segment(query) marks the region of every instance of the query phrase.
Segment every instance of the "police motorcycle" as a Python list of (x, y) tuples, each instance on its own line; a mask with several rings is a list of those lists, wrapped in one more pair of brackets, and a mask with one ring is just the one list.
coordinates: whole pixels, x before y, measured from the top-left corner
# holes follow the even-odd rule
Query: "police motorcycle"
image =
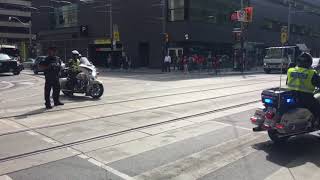
[[(263, 106), (257, 109), (253, 117), (250, 118), (251, 123), (257, 126), (252, 130), (255, 132), (263, 131), (267, 131), (270, 139), (276, 143), (282, 143), (286, 142), (289, 138), (295, 136), (309, 133), (314, 132), (320, 130), (319, 125), (320, 117), (315, 117), (311, 111), (299, 104), (299, 99), (296, 97), (294, 92), (286, 88), (281, 88), (281, 82), (280, 87), (268, 89), (263, 91), (261, 95)], [(320, 91), (318, 88), (314, 93), (315, 98), (320, 101)]]
[(76, 82), (72, 87), (71, 83), (72, 79), (71, 78), (71, 72), (69, 68), (67, 67), (62, 70), (60, 80), (61, 91), (67, 96), (71, 96), (75, 93), (85, 94), (86, 96), (90, 96), (95, 99), (96, 99), (100, 98), (103, 94), (104, 92), (104, 88), (103, 83), (99, 80), (97, 78), (98, 73), (96, 67), (84, 57), (82, 57), (82, 61), (80, 61), (81, 64), (79, 65), (80, 71), (81, 72), (77, 74), (76, 78)]

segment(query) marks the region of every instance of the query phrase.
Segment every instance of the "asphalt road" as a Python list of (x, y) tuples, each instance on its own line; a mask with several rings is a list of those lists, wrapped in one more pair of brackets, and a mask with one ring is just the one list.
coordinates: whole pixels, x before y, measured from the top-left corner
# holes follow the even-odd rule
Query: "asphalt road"
[[(43, 78), (25, 71), (21, 76), (0, 76), (0, 180), (83, 180), (132, 180), (161, 180), (173, 179), (184, 180), (194, 179), (209, 180), (279, 180), (311, 180), (320, 178), (320, 143), (318, 135), (308, 135), (292, 138), (286, 146), (277, 146), (270, 142), (265, 133), (253, 133), (249, 120), (255, 109), (261, 105), (259, 102), (261, 90), (279, 85), (279, 75), (269, 75), (259, 74), (219, 77), (203, 74), (184, 75), (179, 73), (159, 74), (103, 73), (100, 78), (105, 84), (105, 95), (98, 101), (79, 95), (72, 98), (61, 96), (66, 105), (49, 111), (43, 110)], [(11, 87), (3, 85), (12, 83)]]

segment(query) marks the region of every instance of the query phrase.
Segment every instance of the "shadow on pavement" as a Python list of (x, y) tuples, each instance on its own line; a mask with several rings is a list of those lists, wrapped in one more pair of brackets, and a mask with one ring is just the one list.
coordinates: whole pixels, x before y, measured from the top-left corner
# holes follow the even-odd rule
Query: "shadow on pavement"
[(266, 160), (279, 165), (283, 167), (291, 168), (301, 166), (307, 163), (311, 163), (315, 165), (320, 168), (320, 163), (319, 158), (314, 157), (319, 157), (320, 151), (320, 140), (319, 136), (309, 134), (307, 135), (303, 135), (291, 138), (290, 138), (288, 142), (284, 144), (278, 145), (275, 144), (270, 141), (256, 144), (252, 147), (258, 150), (266, 152), (267, 154)]
[(61, 95), (60, 98), (60, 100), (67, 100), (73, 102), (81, 102), (90, 101), (95, 102), (93, 101), (98, 101), (101, 99), (95, 99), (91, 97), (82, 95), (77, 95), (71, 96)]
[(14, 76), (11, 72), (10, 74), (8, 73), (0, 73), (0, 77)]
[(16, 120), (28, 118), (26, 117), (30, 116), (43, 113), (47, 111), (46, 110), (45, 108), (41, 108), (39, 109), (33, 110), (20, 115), (15, 117)]

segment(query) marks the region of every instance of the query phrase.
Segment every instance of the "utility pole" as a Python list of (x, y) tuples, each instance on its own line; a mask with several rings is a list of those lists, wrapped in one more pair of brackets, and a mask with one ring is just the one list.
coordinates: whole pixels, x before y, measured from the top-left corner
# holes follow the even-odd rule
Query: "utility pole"
[(162, 11), (162, 37), (161, 35), (162, 39), (162, 47), (163, 53), (162, 51), (163, 56), (161, 60), (162, 61), (161, 65), (162, 63), (162, 70), (164, 70), (164, 63), (163, 65), (164, 61), (163, 60), (166, 55), (167, 51), (167, 43), (166, 36), (167, 34), (166, 29), (167, 23), (166, 25), (167, 21), (166, 10), (167, 5), (166, 0), (161, 0), (160, 5), (161, 3)]
[(110, 38), (112, 42), (113, 39), (113, 1), (111, 0), (110, 1), (109, 15), (110, 29)]
[(30, 19), (29, 24), (29, 55), (31, 58), (32, 50), (32, 22)]
[[(245, 64), (244, 60), (245, 62), (245, 58), (244, 55), (245, 57), (244, 50), (244, 22), (241, 21), (241, 35), (240, 39), (241, 47), (241, 54), (242, 68), (242, 72), (244, 72), (245, 68)], [(241, 11), (245, 10), (244, 9), (244, 0), (241, 0)]]
[(290, 41), (289, 42), (290, 38), (291, 24), (291, 15), (292, 5), (293, 1), (291, 0), (289, 1), (288, 14), (288, 30), (287, 34), (288, 32), (287, 39), (288, 44)]

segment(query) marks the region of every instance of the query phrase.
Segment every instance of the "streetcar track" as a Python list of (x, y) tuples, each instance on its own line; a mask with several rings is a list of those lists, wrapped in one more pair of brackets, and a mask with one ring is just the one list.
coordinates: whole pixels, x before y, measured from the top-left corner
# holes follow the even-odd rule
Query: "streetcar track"
[[(255, 78), (257, 79), (242, 80), (238, 80), (227, 82), (230, 83), (234, 83), (250, 81), (258, 81), (265, 80), (270, 82), (270, 80), (270, 78)], [(226, 84), (224, 83), (214, 83), (210, 84), (206, 84), (209, 85), (215, 85)], [(205, 86), (203, 85), (198, 85), (196, 86), (189, 86), (188, 88), (192, 88), (201, 86)], [(188, 87), (178, 87), (180, 88), (175, 88), (169, 90), (180, 89), (186, 88)], [(41, 85), (36, 85), (38, 86), (33, 86), (29, 88), (26, 89), (30, 90), (32, 88), (40, 86)], [(2, 101), (5, 102), (12, 102), (14, 100), (19, 100), (17, 99), (11, 99), (11, 101)], [(20, 90), (22, 88), (17, 88), (12, 91), (16, 90)], [(26, 75), (33, 77), (34, 77), (33, 75), (25, 74)], [(70, 102), (70, 104), (73, 104), (78, 102)], [(120, 94), (123, 95), (131, 95), (129, 94)], [(272, 81), (279, 81), (275, 79), (276, 80), (271, 80)], [(111, 96), (104, 96), (107, 97), (113, 97)], [(21, 99), (26, 98), (24, 97), (22, 98), (18, 98)], [(37, 95), (32, 95), (35, 96), (39, 96)], [(31, 96), (27, 96), (25, 97), (29, 97)], [(42, 83), (41, 86), (43, 85)], [(154, 91), (149, 91), (152, 92)], [(42, 94), (41, 92), (40, 94)], [(135, 94), (134, 92), (133, 94)], [(1, 120), (1, 116), (0, 118)]]
[(157, 126), (171, 123), (181, 121), (186, 119), (204, 116), (210, 114), (212, 114), (223, 111), (233, 109), (244, 106), (260, 102), (260, 100), (256, 100), (248, 102), (239, 104), (218, 109), (195, 114), (176, 118), (161, 122), (151, 124), (128, 129), (116, 132), (98, 136), (80, 140), (51, 147), (33, 151), (25, 153), (15, 155), (6, 157), (4, 158), (0, 158), (0, 163), (3, 163), (9, 161), (23, 158), (28, 157), (39, 154), (53, 151), (66, 148), (70, 148), (70, 147), (96, 141), (113, 137), (128, 133), (135, 131), (138, 131), (143, 129)]
[[(34, 112), (16, 115), (8, 116), (1, 116), (0, 119), (4, 119), (17, 118), (27, 116), (36, 115), (40, 114), (47, 113), (59, 112), (69, 110), (80, 109), (92, 107), (96, 107), (106, 105), (110, 105), (123, 103), (136, 101), (143, 100), (147, 100), (157, 98), (173, 96), (179, 95), (183, 95), (195, 93), (211, 91), (216, 90), (226, 89), (229, 88), (242, 87), (246, 86), (262, 84), (267, 83), (265, 82), (259, 82), (257, 83), (250, 83), (242, 85), (237, 85), (227, 86), (223, 87), (206, 89), (190, 91), (179, 93), (175, 93), (162, 95), (147, 97), (131, 99), (124, 100), (111, 102), (99, 103), (81, 106), (72, 107), (68, 108), (56, 109), (44, 112)], [(71, 102), (68, 104), (77, 104), (80, 102)], [(278, 80), (270, 80), (267, 82), (273, 82), (278, 81)]]
[(97, 120), (104, 118), (116, 117), (119, 116), (131, 114), (146, 111), (155, 110), (165, 108), (182, 105), (196, 103), (198, 102), (211, 100), (223, 98), (227, 97), (240, 95), (242, 94), (246, 94), (254, 92), (258, 92), (262, 90), (263, 89), (258, 89), (260, 90), (256, 90), (239, 93), (229, 95), (225, 95), (211, 98), (208, 98), (191, 101), (180, 103), (173, 104), (155, 107), (148, 108), (131, 111), (120, 113), (103, 116), (97, 117), (90, 117), (87, 115), (88, 119), (86, 119), (71, 121), (63, 123), (53, 124), (52, 125), (40, 126), (32, 128), (29, 128), (25, 125), (18, 122), (20, 121), (8, 120), (11, 121), (11, 122), (19, 124), (20, 126), (27, 127), (27, 129), (23, 129), (15, 131), (8, 132), (0, 134), (0, 137), (29, 131), (33, 131), (37, 130), (44, 129), (61, 126), (79, 123), (92, 121)]

